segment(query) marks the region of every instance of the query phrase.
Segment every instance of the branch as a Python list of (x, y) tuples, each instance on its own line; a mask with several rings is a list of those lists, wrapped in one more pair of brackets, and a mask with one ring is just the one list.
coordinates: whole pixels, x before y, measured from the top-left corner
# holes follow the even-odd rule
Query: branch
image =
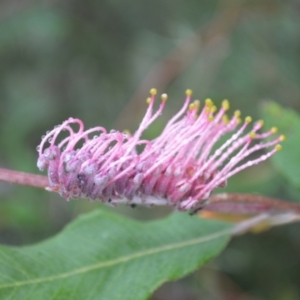
[(223, 193), (221, 194), (212, 195), (209, 200), (209, 204), (205, 208), (205, 210), (216, 211), (216, 212), (254, 214), (271, 211), (291, 211), (300, 212), (300, 204), (292, 203), (271, 198), (253, 194), (229, 194)]
[[(248, 194), (229, 194), (223, 193), (210, 196), (209, 203), (198, 214), (204, 217), (239, 221), (248, 217), (266, 213), (269, 214), (276, 214), (286, 212), (300, 213), (300, 206), (299, 204), (282, 201), (275, 199), (258, 195)], [(48, 178), (44, 176), (0, 168), (0, 181), (46, 189), (48, 185)]]
[(16, 171), (0, 168), (0, 181), (8, 182), (23, 185), (41, 188), (46, 188), (48, 185), (48, 178), (44, 176), (27, 173)]
[(224, 193), (220, 194), (212, 195), (209, 200), (207, 205), (202, 210), (198, 212), (198, 215), (205, 218), (222, 220), (237, 223), (232, 230), (232, 235), (239, 235), (248, 232), (256, 233), (267, 230), (273, 227), (300, 221), (300, 206), (299, 204), (282, 201), (275, 199), (258, 195), (248, 194), (228, 194)]

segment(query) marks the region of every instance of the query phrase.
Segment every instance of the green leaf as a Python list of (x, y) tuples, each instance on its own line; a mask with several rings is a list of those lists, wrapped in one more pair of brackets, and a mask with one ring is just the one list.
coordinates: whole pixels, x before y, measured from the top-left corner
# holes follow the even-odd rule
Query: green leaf
[(79, 218), (66, 227), (61, 233), (47, 241), (32, 246), (20, 247), (0, 247), (0, 299), (70, 299), (74, 300), (91, 299), (123, 299), (145, 299), (158, 287), (165, 281), (180, 278), (196, 269), (218, 254), (225, 246), (229, 240), (231, 225), (216, 221), (200, 219), (196, 216), (191, 216), (181, 213), (175, 213), (163, 220), (146, 223), (142, 223), (102, 211), (96, 211)]
[(263, 105), (263, 115), (266, 122), (267, 126), (274, 126), (278, 127), (280, 134), (286, 134), (287, 140), (282, 143), (284, 149), (272, 157), (272, 160), (277, 169), (289, 180), (291, 184), (297, 188), (300, 188), (300, 150), (299, 146), (300, 140), (300, 116), (296, 112), (291, 109), (285, 109), (281, 107), (281, 106), (274, 102), (268, 102)]

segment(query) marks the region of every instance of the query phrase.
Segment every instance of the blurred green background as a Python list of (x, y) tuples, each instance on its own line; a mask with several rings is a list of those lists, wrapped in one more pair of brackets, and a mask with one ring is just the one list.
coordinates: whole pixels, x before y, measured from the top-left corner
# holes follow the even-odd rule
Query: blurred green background
[[(202, 100), (209, 96), (218, 104), (225, 98), (230, 99), (232, 108), (241, 110), (244, 114), (259, 118), (261, 106), (267, 100), (272, 100), (300, 112), (300, 1), (213, 1), (205, 0), (177, 1), (157, 0), (136, 2), (111, 0), (105, 1), (88, 0), (84, 1), (25, 1), (7, 0), (0, 3), (0, 163), (2, 167), (28, 172), (38, 173), (36, 166), (36, 147), (44, 133), (71, 116), (81, 118), (87, 127), (99, 125), (120, 130), (127, 129), (133, 131), (138, 125), (146, 108), (145, 100), (151, 87), (157, 87), (160, 92), (168, 92), (169, 98), (164, 114), (146, 133), (145, 138), (153, 138), (158, 134), (169, 117), (179, 109), (183, 101), (185, 88), (193, 89), (195, 98)], [(152, 295), (155, 300), (175, 299), (300, 299), (300, 226), (295, 224), (258, 235), (249, 235), (234, 239), (220, 257), (199, 271), (175, 283), (167, 283)], [(54, 234), (79, 214), (98, 208), (109, 209), (98, 203), (91, 204), (83, 200), (68, 203), (57, 195), (41, 190), (13, 185), (0, 182), (0, 242), (10, 245), (22, 245), (39, 241)], [(230, 180), (227, 191), (236, 192), (258, 193), (292, 201), (300, 200), (299, 191), (290, 186), (284, 176), (268, 162), (243, 172)], [(168, 213), (167, 209), (150, 209), (121, 207), (113, 210), (143, 220), (158, 218)]]

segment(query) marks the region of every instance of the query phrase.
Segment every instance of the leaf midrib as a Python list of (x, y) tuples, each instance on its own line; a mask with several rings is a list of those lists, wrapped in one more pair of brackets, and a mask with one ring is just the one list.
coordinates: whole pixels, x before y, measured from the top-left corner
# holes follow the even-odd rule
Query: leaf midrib
[(20, 287), (26, 285), (43, 283), (57, 280), (66, 278), (80, 274), (86, 273), (98, 269), (100, 269), (123, 263), (142, 257), (144, 257), (159, 253), (168, 252), (166, 251), (173, 250), (183, 248), (189, 246), (200, 244), (230, 234), (232, 230), (229, 229), (211, 234), (206, 236), (188, 240), (182, 242), (174, 243), (162, 246), (149, 249), (132, 254), (123, 256), (110, 260), (103, 262), (101, 262), (83, 267), (75, 269), (71, 271), (46, 277), (27, 280), (4, 284), (0, 285), (0, 289)]

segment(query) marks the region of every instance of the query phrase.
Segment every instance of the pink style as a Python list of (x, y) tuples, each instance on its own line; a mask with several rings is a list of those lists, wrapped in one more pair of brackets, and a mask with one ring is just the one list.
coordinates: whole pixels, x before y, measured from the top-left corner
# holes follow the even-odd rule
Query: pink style
[[(149, 125), (155, 121), (163, 111), (167, 98), (167, 94), (162, 94), (160, 106), (157, 111), (153, 112), (156, 93), (156, 89), (151, 89), (150, 96), (147, 100), (148, 108), (144, 117), (137, 131), (132, 135), (112, 130), (108, 133), (103, 127), (96, 127), (85, 131), (83, 122), (78, 119), (70, 118), (46, 134), (38, 147), (39, 156), (37, 165), (40, 170), (48, 169), (49, 190), (58, 192), (68, 200), (72, 198), (87, 198), (91, 200), (99, 200), (107, 204), (114, 205), (121, 203), (150, 206), (157, 205), (167, 205), (181, 211), (191, 210), (195, 211), (201, 208), (209, 201), (209, 197), (214, 189), (226, 186), (227, 179), (242, 170), (266, 160), (282, 147), (278, 143), (286, 138), (282, 135), (271, 139), (266, 139), (276, 133), (277, 129), (272, 127), (268, 132), (260, 133), (264, 121), (258, 121), (248, 130), (252, 118), (248, 117), (241, 123), (239, 110), (235, 112), (231, 118), (227, 118), (226, 112), (229, 108), (229, 102), (224, 100), (219, 111), (210, 99), (206, 100), (204, 106), (199, 112), (200, 103), (197, 99), (191, 103), (192, 90), (186, 90), (186, 99), (180, 111), (170, 119), (160, 135), (154, 140), (141, 139), (142, 134)], [(225, 134), (227, 138), (222, 145), (219, 141)], [(259, 154), (250, 159), (255, 151)], [(138, 153), (137, 146), (143, 149)], [(262, 149), (269, 149), (262, 154)]]

